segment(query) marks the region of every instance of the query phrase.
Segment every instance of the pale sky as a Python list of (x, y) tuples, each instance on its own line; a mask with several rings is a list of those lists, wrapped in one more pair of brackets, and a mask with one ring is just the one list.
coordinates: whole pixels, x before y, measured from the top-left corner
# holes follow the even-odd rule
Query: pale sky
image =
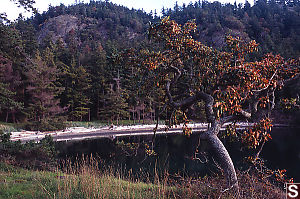
[[(173, 8), (175, 4), (176, 1), (177, 1), (179, 6), (181, 6), (184, 2), (187, 6), (190, 2), (195, 2), (199, 0), (110, 0), (108, 1), (121, 5), (123, 5), (129, 8), (142, 9), (142, 7), (144, 11), (149, 12), (156, 9), (158, 15), (161, 11), (162, 7), (169, 8)], [(19, 13), (23, 13), (23, 17), (24, 16), (28, 17), (32, 15), (29, 13), (24, 13), (24, 11), (22, 8), (18, 8), (14, 3), (8, 0), (0, 0), (0, 13), (6, 12), (6, 15), (7, 13), (9, 19), (12, 20), (16, 19), (19, 15)], [(50, 3), (53, 6), (59, 5), (62, 3), (66, 5), (74, 4), (77, 1), (73, 0), (35, 0), (36, 2), (35, 6), (38, 10), (40, 12), (46, 11)], [(235, 0), (219, 0), (220, 2), (225, 3), (231, 3), (233, 4)], [(243, 3), (246, 1), (244, 0), (236, 0), (237, 4), (239, 3)], [(89, 2), (89, 0), (81, 0), (81, 2)], [(251, 3), (254, 1), (252, 0), (248, 1)], [(214, 0), (210, 0), (208, 1), (212, 1)]]

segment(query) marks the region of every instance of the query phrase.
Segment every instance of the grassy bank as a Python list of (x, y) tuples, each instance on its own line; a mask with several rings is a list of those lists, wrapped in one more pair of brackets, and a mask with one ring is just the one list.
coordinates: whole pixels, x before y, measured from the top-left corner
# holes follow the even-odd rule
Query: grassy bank
[(57, 170), (56, 172), (38, 171), (33, 171), (12, 167), (6, 164), (0, 163), (0, 198), (171, 198), (176, 195), (178, 195), (176, 188), (166, 185), (166, 182), (148, 183), (138, 181), (140, 180), (125, 179), (119, 174), (108, 170), (100, 172), (100, 170), (92, 166), (84, 166), (76, 167), (76, 169), (69, 167), (63, 172)]
[[(27, 170), (11, 166), (4, 163), (0, 163), (0, 198), (27, 198), (61, 198), (65, 199), (74, 198), (164, 198), (234, 198), (233, 193), (229, 190), (226, 191), (226, 183), (223, 177), (218, 176), (199, 178), (187, 178), (179, 177), (175, 180), (174, 176), (170, 176), (166, 173), (162, 178), (157, 177), (152, 181), (145, 179), (135, 179), (131, 177), (130, 173), (123, 174), (111, 168), (104, 169), (99, 167), (94, 160), (90, 161), (83, 161), (73, 164), (67, 163), (63, 170), (57, 170), (53, 172), (45, 171), (37, 171)], [(241, 190), (241, 198), (284, 198), (284, 194), (282, 190), (253, 176), (245, 174), (239, 174), (239, 179)]]

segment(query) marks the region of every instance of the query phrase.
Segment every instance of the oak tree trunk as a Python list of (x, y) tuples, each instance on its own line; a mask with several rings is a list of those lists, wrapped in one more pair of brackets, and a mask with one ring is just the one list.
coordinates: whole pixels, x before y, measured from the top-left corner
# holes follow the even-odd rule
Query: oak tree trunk
[(228, 188), (233, 190), (236, 191), (237, 195), (239, 195), (239, 192), (238, 181), (234, 165), (230, 156), (227, 150), (219, 138), (214, 134), (209, 134), (207, 137), (207, 141), (208, 141), (214, 153), (215, 157), (220, 165), (220, 166), (224, 171), (225, 176), (226, 176)]

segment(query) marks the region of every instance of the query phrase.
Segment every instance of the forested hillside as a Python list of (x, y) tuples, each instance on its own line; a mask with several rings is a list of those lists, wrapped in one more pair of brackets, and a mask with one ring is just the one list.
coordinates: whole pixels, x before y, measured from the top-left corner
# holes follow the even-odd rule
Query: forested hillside
[[(236, 5), (228, 4), (224, 5), (218, 2), (210, 3), (205, 1), (201, 1), (187, 5), (175, 5), (172, 9), (164, 8), (161, 13), (146, 13), (141, 10), (136, 10), (116, 5), (107, 1), (92, 1), (88, 4), (81, 3), (67, 7), (63, 5), (52, 7), (46, 12), (36, 15), (30, 19), (25, 19), (21, 17), (15, 22), (8, 24), (0, 23), (0, 84), (1, 88), (0, 95), (1, 120), (8, 122), (25, 122), (27, 128), (43, 130), (62, 128), (64, 120), (108, 120), (112, 121), (123, 119), (137, 120), (154, 119), (157, 115), (158, 109), (161, 105), (158, 93), (163, 91), (157, 90), (151, 94), (153, 86), (142, 84), (145, 77), (139, 69), (135, 52), (148, 49), (157, 49), (161, 47), (153, 44), (148, 38), (149, 23), (154, 23), (167, 16), (181, 24), (185, 23), (190, 20), (195, 20), (198, 27), (193, 36), (197, 40), (209, 46), (219, 49), (224, 48), (226, 34), (248, 41), (255, 40), (259, 43), (260, 51), (250, 58), (254, 59), (259, 58), (266, 53), (280, 54), (286, 58), (298, 58), (300, 54), (300, 1), (272, 1), (259, 0), (252, 6), (248, 3)], [(295, 81), (291, 88), (288, 96), (296, 99), (300, 89), (299, 81)], [(190, 110), (191, 117), (196, 110), (201, 111), (203, 107), (199, 106)], [(201, 120), (198, 115), (196, 119)]]

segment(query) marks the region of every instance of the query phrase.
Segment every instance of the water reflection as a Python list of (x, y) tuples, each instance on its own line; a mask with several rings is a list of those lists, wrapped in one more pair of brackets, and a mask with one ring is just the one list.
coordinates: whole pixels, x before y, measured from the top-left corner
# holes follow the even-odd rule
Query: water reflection
[[(213, 160), (208, 146), (204, 139), (199, 142), (199, 138), (196, 134), (189, 137), (181, 135), (157, 135), (155, 139), (155, 145), (154, 149), (157, 155), (149, 157), (145, 153), (145, 143), (149, 143), (152, 139), (152, 136), (136, 136), (119, 138), (114, 140), (105, 138), (93, 140), (86, 140), (75, 142), (61, 142), (57, 144), (61, 158), (67, 157), (72, 158), (79, 157), (83, 154), (87, 155), (92, 154), (97, 155), (107, 163), (117, 165), (123, 168), (130, 169), (134, 172), (142, 170), (152, 173), (154, 169), (161, 171), (168, 170), (170, 174), (181, 173), (192, 175), (205, 175), (217, 172), (217, 168)], [(288, 176), (294, 178), (295, 182), (300, 182), (300, 128), (273, 128), (272, 133), (272, 140), (266, 143), (265, 147), (261, 155), (265, 160), (268, 167), (274, 169), (287, 169)], [(225, 145), (233, 159), (237, 168), (243, 169), (243, 162), (244, 152), (240, 150), (240, 143), (230, 142), (227, 140), (223, 140)], [(132, 150), (125, 147), (121, 147), (117, 143), (123, 140), (126, 143), (139, 143), (139, 148)], [(196, 147), (199, 146), (198, 159), (193, 158)]]

